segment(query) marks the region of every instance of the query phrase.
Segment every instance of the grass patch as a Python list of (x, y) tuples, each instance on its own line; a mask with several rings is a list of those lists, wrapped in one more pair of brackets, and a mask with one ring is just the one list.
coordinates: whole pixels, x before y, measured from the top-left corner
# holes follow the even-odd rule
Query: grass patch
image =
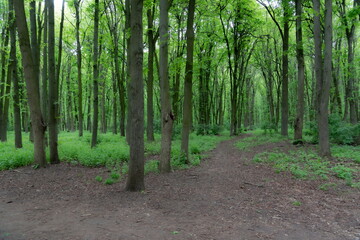
[(252, 131), (252, 136), (244, 138), (236, 142), (235, 145), (238, 149), (245, 151), (250, 151), (250, 147), (251, 148), (261, 145), (272, 143), (282, 142), (283, 141), (288, 140), (288, 138), (276, 133), (269, 134), (265, 134), (262, 132), (256, 131)]

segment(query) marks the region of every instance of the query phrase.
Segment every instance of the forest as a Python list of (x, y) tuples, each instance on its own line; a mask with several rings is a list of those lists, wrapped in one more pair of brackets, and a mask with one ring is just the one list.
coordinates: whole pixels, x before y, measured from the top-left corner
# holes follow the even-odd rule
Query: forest
[[(165, 173), (171, 170), (172, 140), (178, 136), (180, 147), (176, 157), (189, 165), (189, 137), (192, 132), (198, 136), (217, 135), (226, 130), (226, 135), (235, 136), (250, 130), (261, 129), (294, 138), (294, 144), (317, 143), (320, 156), (331, 157), (330, 143), (356, 145), (360, 142), (358, 65), (357, 26), (360, 19), (359, 1), (291, 1), (235, 0), (217, 1), (153, 0), (139, 1), (105, 0), (37, 1), (1, 0), (1, 14), (0, 137), (2, 142), (8, 142), (8, 133), (16, 148), (22, 148), (24, 133), (33, 144), (33, 163), (38, 167), (59, 163), (59, 134), (88, 139), (90, 147), (95, 149), (103, 134), (111, 133), (125, 140), (124, 148), (129, 152), (129, 167), (128, 190), (143, 190), (145, 143), (155, 142), (155, 135), (160, 137), (158, 170)], [(2, 169), (13, 168), (3, 163)]]
[(360, 142), (359, 49), (360, 0), (41, 0), (0, 0), (0, 214), (0, 239), (127, 239), (359, 239)]

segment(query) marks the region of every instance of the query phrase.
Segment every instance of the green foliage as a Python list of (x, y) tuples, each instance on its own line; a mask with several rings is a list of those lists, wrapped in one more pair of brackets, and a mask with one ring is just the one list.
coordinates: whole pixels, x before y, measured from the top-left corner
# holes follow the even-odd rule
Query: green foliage
[(334, 188), (332, 189), (336, 188), (337, 184), (335, 183), (325, 183), (319, 186), (319, 188), (320, 190), (327, 191), (332, 188)]
[[(330, 140), (332, 143), (344, 145), (350, 145), (354, 144), (359, 145), (360, 135), (360, 124), (353, 125), (346, 122), (342, 121), (341, 117), (335, 114), (329, 115), (329, 122)], [(311, 142), (316, 143), (318, 142), (318, 131), (317, 126), (315, 122), (310, 122), (306, 131), (305, 132), (306, 135), (311, 136)]]
[(115, 180), (111, 178), (107, 178), (109, 179), (106, 179), (104, 183), (107, 185), (111, 185), (115, 183)]
[(95, 179), (96, 181), (101, 182), (102, 182), (103, 178), (100, 176), (96, 176)]
[(152, 172), (158, 173), (159, 172), (158, 168), (159, 164), (159, 161), (157, 160), (148, 160), (150, 161), (146, 161), (145, 164), (144, 170), (145, 174), (149, 174), (147, 173)]
[(355, 170), (351, 168), (342, 165), (338, 165), (334, 167), (333, 166), (331, 170), (335, 173), (338, 178), (346, 180), (351, 180), (353, 177), (353, 172), (355, 172)]
[(221, 127), (217, 125), (213, 125), (199, 124), (196, 128), (196, 134), (199, 135), (219, 135), (221, 130)]
[(341, 146), (336, 145), (331, 148), (332, 152), (332, 155), (342, 161), (353, 161), (356, 163), (360, 164), (360, 146), (351, 146), (347, 145)]
[(299, 201), (295, 201), (291, 203), (293, 204), (292, 205), (296, 206), (300, 206), (303, 204)]
[(261, 145), (270, 143), (274, 143), (283, 141), (287, 140), (287, 138), (282, 136), (279, 134), (265, 134), (257, 132), (255, 132), (255, 135), (253, 132), (253, 136), (245, 138), (242, 139), (235, 143), (235, 146), (241, 150), (250, 150), (250, 148)]
[(33, 146), (32, 144), (28, 142), (24, 142), (23, 147), (22, 149), (15, 149), (13, 142), (13, 141), (9, 140), (8, 142), (0, 142), (0, 170), (12, 169), (17, 168), (23, 166), (29, 165), (33, 163)]

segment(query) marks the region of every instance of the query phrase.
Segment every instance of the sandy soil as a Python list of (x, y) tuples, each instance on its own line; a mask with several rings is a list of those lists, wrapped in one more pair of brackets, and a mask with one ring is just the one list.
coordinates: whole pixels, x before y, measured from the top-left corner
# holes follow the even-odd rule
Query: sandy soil
[[(130, 193), (124, 191), (125, 180), (112, 185), (105, 185), (95, 181), (95, 176), (108, 176), (107, 168), (87, 168), (64, 163), (35, 171), (30, 167), (0, 172), (0, 239), (29, 239), (73, 240), (77, 239), (100, 240), (113, 239), (126, 240), (141, 239), (154, 240), (171, 239), (178, 240), (193, 239), (206, 240), (215, 239), (220, 240), (273, 239), (306, 240), (360, 240), (360, 191), (344, 186), (335, 190), (325, 191), (319, 190), (320, 181), (305, 181), (293, 179), (289, 174), (284, 173), (276, 174), (270, 166), (253, 164), (250, 161), (255, 154), (278, 146), (286, 150), (294, 147), (289, 143), (285, 142), (255, 147), (249, 152), (238, 151), (233, 145), (236, 139), (219, 143), (218, 148), (208, 153), (209, 157), (198, 167), (163, 175), (153, 174), (146, 175), (146, 191), (142, 193)], [(296, 201), (300, 202), (301, 206), (293, 206)]]

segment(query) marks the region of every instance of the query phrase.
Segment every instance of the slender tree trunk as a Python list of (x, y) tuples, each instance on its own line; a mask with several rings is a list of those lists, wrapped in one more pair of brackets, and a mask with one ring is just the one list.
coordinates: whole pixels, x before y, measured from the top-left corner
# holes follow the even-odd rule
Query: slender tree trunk
[(76, 45), (77, 65), (77, 71), (78, 91), (77, 95), (78, 115), (78, 122), (79, 136), (82, 137), (83, 135), (83, 109), (82, 100), (83, 96), (82, 91), (82, 54), (80, 38), (80, 6), (81, 0), (75, 0), (75, 9), (76, 15), (75, 13), (76, 21)]
[(93, 101), (93, 119), (92, 136), (91, 147), (95, 147), (97, 144), (98, 125), (99, 105), (98, 87), (99, 83), (98, 84), (99, 78), (98, 54), (99, 52), (98, 42), (99, 34), (98, 36), (99, 26), (99, 0), (95, 0), (95, 8), (94, 23), (93, 54), (93, 88), (94, 92)]
[(7, 52), (9, 41), (9, 27), (6, 27), (3, 32), (2, 37), (4, 39), (4, 43), (1, 49), (0, 48), (1, 54), (1, 69), (0, 90), (0, 139), (3, 139), (3, 133), (2, 129), (4, 128), (5, 122), (5, 115), (3, 111), (4, 111), (5, 97), (4, 98), (2, 97), (7, 95), (5, 95), (6, 89), (6, 63), (7, 59), (8, 51)]
[(288, 136), (288, 117), (289, 113), (288, 94), (288, 61), (289, 39), (289, 28), (290, 30), (289, 23), (289, 4), (288, 0), (284, 0), (283, 2), (284, 14), (284, 31), (283, 44), (282, 67), (283, 65), (282, 72), (283, 77), (282, 82), (282, 89), (281, 110), (281, 135), (286, 136)]
[(58, 152), (58, 128), (57, 119), (58, 113), (57, 115), (58, 103), (57, 95), (58, 89), (58, 85), (56, 77), (55, 58), (55, 27), (54, 4), (53, 0), (48, 0), (48, 10), (47, 8), (48, 14), (48, 52), (49, 58), (48, 65), (49, 71), (48, 69), (49, 77), (49, 118), (48, 122), (49, 128), (49, 140), (50, 156), (50, 160), (51, 164), (56, 164), (60, 163)]
[(302, 0), (296, 0), (295, 4), (296, 6), (296, 33), (297, 51), (298, 73), (298, 78), (297, 101), (297, 115), (295, 120), (294, 139), (299, 140), (303, 139), (302, 134), (303, 127), (304, 109), (305, 102), (304, 87), (305, 72), (304, 55), (302, 39)]
[[(16, 57), (15, 48), (11, 45), (10, 50), (9, 62), (7, 66), (7, 70), (5, 86), (5, 95), (3, 95), (1, 100), (0, 101), (2, 101), (2, 123), (0, 126), (0, 135), (1, 139), (0, 139), (3, 143), (7, 141), (7, 131), (9, 110), (10, 96), (11, 85), (12, 75), (12, 70), (14, 58)], [(9, 23), (10, 21), (10, 14), (9, 16)]]
[(129, 52), (130, 54), (130, 62), (133, 63), (129, 66), (130, 74), (130, 80), (128, 85), (129, 93), (128, 104), (132, 106), (129, 109), (129, 114), (128, 131), (130, 148), (129, 171), (126, 186), (126, 191), (141, 191), (145, 189), (144, 178), (144, 94), (143, 71), (143, 41), (142, 37), (143, 33), (142, 17), (143, 7), (143, 0), (133, 0), (131, 3), (131, 28)]
[(195, 4), (195, 0), (190, 0), (189, 3), (188, 11), (187, 30), (186, 34), (187, 38), (187, 53), (185, 73), (184, 92), (183, 117), (182, 139), (181, 144), (181, 152), (185, 155), (186, 163), (187, 165), (189, 162), (189, 137), (191, 129), (192, 123), (192, 87), (193, 65), (194, 38), (194, 20)]
[[(150, 8), (147, 12), (148, 24), (148, 32), (147, 30), (149, 48), (148, 57), (148, 68), (147, 91), (147, 127), (146, 132), (148, 141), (154, 141), (154, 132), (153, 128), (154, 122), (153, 96), (153, 92), (154, 72), (154, 57), (155, 47), (156, 41), (154, 37), (153, 25), (155, 8), (154, 6), (151, 11), (151, 9)], [(155, 2), (154, 5), (155, 7)]]
[(12, 76), (13, 86), (13, 98), (14, 120), (15, 142), (15, 148), (22, 148), (22, 142), (21, 121), (20, 95), (19, 81), (17, 73), (17, 67), (16, 44), (16, 28), (15, 17), (13, 12), (14, 8), (14, 4), (13, 0), (9, 0), (10, 28), (10, 53)]
[(160, 67), (161, 109), (162, 134), (161, 137), (161, 149), (159, 169), (161, 173), (171, 172), (170, 162), (172, 129), (174, 118), (171, 108), (171, 102), (169, 82), (168, 65), (168, 46), (169, 36), (168, 25), (169, 27), (168, 11), (169, 7), (168, 0), (160, 0), (160, 51), (159, 55)]
[(44, 134), (46, 127), (43, 120), (41, 109), (39, 90), (39, 81), (38, 76), (34, 67), (34, 63), (30, 44), (29, 33), (27, 26), (25, 13), (24, 6), (24, 2), (21, 0), (14, 0), (14, 5), (16, 17), (16, 23), (18, 31), (19, 40), (20, 48), (22, 55), (22, 62), (26, 83), (30, 113), (32, 125), (34, 136), (34, 162), (42, 167), (46, 165), (46, 161), (44, 143)]

